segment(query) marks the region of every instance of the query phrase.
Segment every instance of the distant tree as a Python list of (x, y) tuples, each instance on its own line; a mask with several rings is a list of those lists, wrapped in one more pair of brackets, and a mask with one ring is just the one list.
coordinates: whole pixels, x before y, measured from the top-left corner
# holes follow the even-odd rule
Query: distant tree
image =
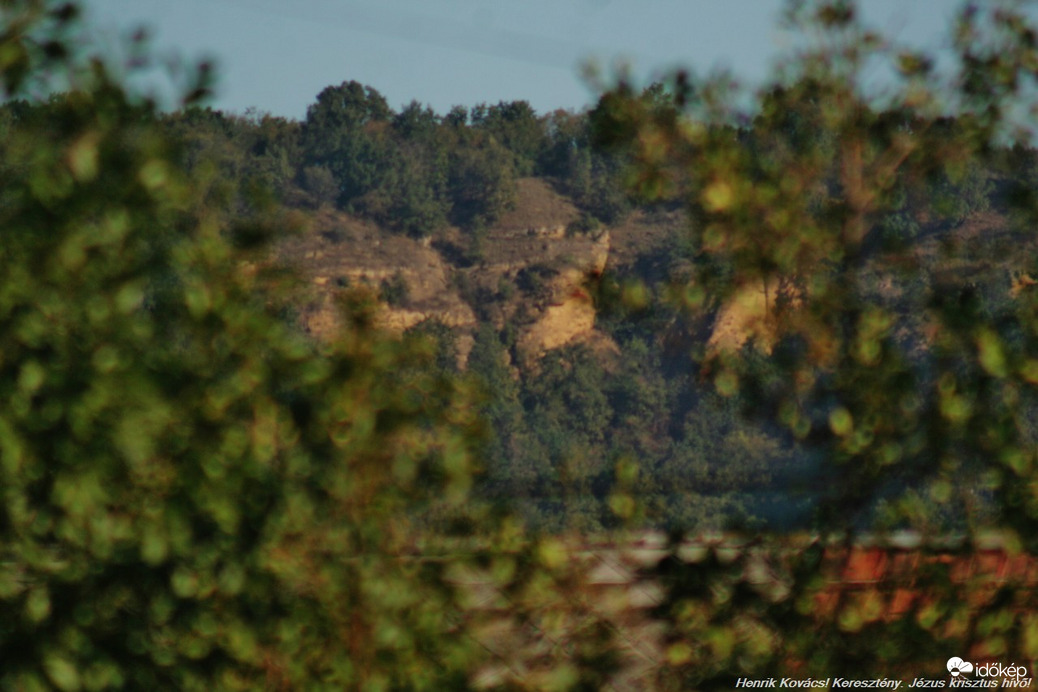
[(485, 132), (513, 154), (513, 165), (517, 175), (521, 177), (531, 175), (547, 142), (544, 127), (529, 103), (525, 101), (499, 102), (492, 107), (482, 103), (473, 108), (470, 114), (472, 127)]
[(674, 392), (683, 382), (679, 377), (674, 384), (667, 383), (658, 348), (639, 338), (633, 338), (622, 347), (620, 369), (607, 389), (614, 418), (611, 428), (612, 446), (622, 447), (648, 463), (666, 453), (670, 443)]
[(514, 207), (516, 199), (516, 179), (511, 154), (493, 139), (483, 136), (479, 133), (465, 133), (452, 152), (450, 159), (449, 187), (452, 203), (452, 220), (459, 225), (471, 229), (490, 226), (506, 211)]
[(460, 128), (468, 125), (469, 116), (469, 112), (467, 108), (462, 106), (453, 106), (444, 118), (443, 123), (453, 128)]
[(392, 169), (393, 143), (385, 130), (393, 114), (383, 96), (373, 88), (352, 81), (324, 89), (308, 109), (302, 132), (306, 161), (309, 166), (323, 166), (332, 173), (339, 187), (339, 203), (345, 207), (361, 196), (384, 185)]
[[(376, 89), (351, 80), (336, 87), (328, 86), (318, 94), (316, 102), (308, 108), (305, 123), (307, 137), (317, 140), (327, 136), (327, 144), (334, 146), (338, 144), (337, 140), (370, 124), (389, 121), (393, 114), (386, 100)], [(320, 146), (318, 141), (309, 141), (310, 146)]]
[(435, 138), (441, 120), (429, 106), (422, 106), (418, 101), (413, 101), (393, 117), (392, 124), (394, 129), (402, 139), (414, 141), (428, 141)]
[(248, 152), (253, 162), (251, 167), (259, 181), (269, 187), (285, 199), (291, 191), (293, 182), (302, 164), (303, 155), (302, 126), (296, 121), (267, 114), (251, 114), (248, 120), (252, 126), (252, 144)]
[(334, 205), (339, 198), (339, 188), (334, 176), (326, 166), (308, 166), (302, 169), (300, 186), (309, 199), (308, 203), (314, 207), (319, 208), (325, 205)]
[(476, 329), (473, 346), (468, 358), (467, 369), (480, 385), (482, 394), (481, 411), (488, 425), (487, 466), (487, 476), (485, 482), (491, 496), (503, 499), (518, 490), (523, 494), (528, 494), (528, 485), (532, 483), (532, 475), (524, 473), (514, 461), (526, 428), (522, 406), (519, 400), (519, 385), (508, 366), (508, 354), (497, 333), (489, 322), (484, 322)]
[(557, 110), (542, 118), (546, 141), (537, 168), (539, 174), (550, 177), (561, 177), (571, 175), (571, 158), (575, 152), (589, 148), (587, 114), (561, 110)]
[(391, 278), (385, 279), (380, 283), (380, 297), (389, 304), (393, 306), (400, 306), (405, 304), (408, 300), (410, 291), (406, 278), (402, 273), (398, 271)]
[(454, 375), (458, 373), (458, 336), (455, 330), (434, 319), (427, 319), (408, 330), (409, 334), (425, 340), (427, 347), (432, 350), (434, 367), (442, 372)]
[(444, 133), (440, 118), (429, 108), (412, 102), (394, 118), (393, 124), (399, 155), (395, 157), (393, 173), (381, 191), (388, 203), (386, 211), (379, 219), (388, 225), (416, 235), (426, 235), (447, 224), (452, 205), (449, 192), (449, 150), (450, 136)]

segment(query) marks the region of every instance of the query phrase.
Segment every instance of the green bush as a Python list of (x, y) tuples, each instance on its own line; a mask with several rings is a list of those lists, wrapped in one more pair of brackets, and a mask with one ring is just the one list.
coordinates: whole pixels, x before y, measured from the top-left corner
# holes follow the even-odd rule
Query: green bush
[[(464, 520), (479, 427), (465, 391), (431, 366), (429, 351), (377, 335), (357, 308), (344, 307), (347, 325), (337, 342), (319, 349), (269, 311), (264, 285), (213, 218), (203, 195), (181, 169), (151, 105), (134, 101), (99, 65), (69, 80), (81, 88), (41, 106), (22, 105), (0, 144), (0, 229), (0, 484), (0, 687), (7, 689), (436, 689), (460, 687), (487, 653), (458, 625), (462, 610), (447, 572), (480, 551), (474, 545), (451, 560), (426, 562), (407, 558), (421, 550), (436, 552), (437, 538), (475, 524)], [(24, 76), (62, 68), (36, 52), (38, 40), (65, 12), (27, 1), (7, 8), (0, 54), (22, 58), (2, 63), (9, 96), (20, 96)]]
[[(694, 79), (682, 72), (670, 78), (681, 114), (658, 112), (624, 82), (602, 100), (600, 131), (631, 147), (638, 190), (683, 189), (690, 218), (691, 282), (707, 308), (736, 300), (746, 286), (776, 287), (783, 299), (770, 306), (758, 340), (738, 351), (708, 348), (699, 361), (699, 376), (722, 396), (740, 402), (742, 415), (781, 429), (821, 461), (804, 480), (820, 500), (813, 528), (848, 550), (867, 532), (913, 529), (924, 554), (954, 535), (965, 536), (963, 551), (977, 550), (994, 534), (1009, 555), (1038, 550), (1038, 472), (1033, 441), (1038, 342), (1035, 298), (1026, 292), (1011, 300), (997, 282), (977, 283), (971, 245), (948, 231), (989, 204), (990, 178), (1008, 147), (1033, 144), (1033, 122), (1021, 132), (1017, 116), (1030, 108), (1033, 95), (1018, 87), (1033, 80), (1038, 57), (1031, 17), (1016, 8), (967, 6), (957, 18), (950, 43), (959, 57), (950, 79), (939, 78), (932, 59), (889, 44), (863, 23), (854, 2), (791, 2), (787, 18), (803, 32), (804, 47), (757, 95), (752, 110), (744, 111), (727, 78)], [(668, 592), (659, 614), (668, 630), (669, 659), (658, 682), (676, 689), (730, 689), (740, 675), (901, 676), (940, 670), (950, 650), (980, 660), (1037, 660), (1031, 577), (981, 575), (948, 579), (948, 555), (901, 581), (914, 597), (905, 609), (890, 613), (892, 583), (882, 581), (826, 601), (826, 581), (849, 577), (822, 571), (822, 544), (763, 538), (757, 548), (708, 546), (661, 561), (653, 572)], [(922, 199), (929, 229), (947, 234), (928, 251), (910, 242), (917, 229), (909, 201)], [(899, 69), (881, 99), (862, 87), (862, 77), (882, 62)], [(704, 451), (692, 427), (676, 459), (701, 477), (695, 461)], [(752, 578), (749, 561), (770, 552), (774, 559)], [(763, 445), (738, 434), (728, 439), (738, 451)], [(743, 471), (753, 479), (761, 465), (751, 459)], [(898, 290), (877, 290), (878, 275)], [(1017, 249), (1025, 257), (1035, 250), (1030, 242)], [(1018, 194), (1013, 201), (1032, 204), (1034, 197)]]

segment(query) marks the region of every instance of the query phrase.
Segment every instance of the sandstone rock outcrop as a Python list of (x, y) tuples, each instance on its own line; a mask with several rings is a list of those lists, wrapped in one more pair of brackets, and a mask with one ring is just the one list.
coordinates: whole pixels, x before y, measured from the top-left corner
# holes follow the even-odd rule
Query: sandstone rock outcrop
[[(284, 243), (278, 252), (307, 285), (300, 320), (307, 330), (319, 338), (331, 338), (339, 326), (336, 297), (349, 290), (366, 290), (381, 300), (375, 320), (386, 329), (400, 333), (430, 319), (456, 330), (460, 365), (464, 365), (478, 320), (490, 320), (498, 330), (510, 325), (516, 330), (515, 358), (528, 366), (549, 351), (577, 342), (593, 343), (610, 353), (616, 347), (607, 336), (595, 331), (596, 310), (588, 285), (605, 271), (611, 259), (611, 231), (572, 232), (580, 211), (542, 179), (519, 180), (517, 207), (477, 240), (459, 229), (446, 229), (435, 237), (418, 240), (394, 234), (343, 213), (324, 210), (315, 216), (311, 231)], [(636, 224), (624, 229), (625, 234), (645, 232)], [(460, 261), (458, 248), (468, 247), (467, 261)]]

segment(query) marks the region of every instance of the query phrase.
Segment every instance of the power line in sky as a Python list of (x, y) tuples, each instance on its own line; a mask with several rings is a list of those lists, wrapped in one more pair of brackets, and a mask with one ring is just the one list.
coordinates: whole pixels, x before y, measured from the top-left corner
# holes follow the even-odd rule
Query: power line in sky
[(350, 31), (373, 34), (404, 41), (570, 71), (579, 64), (587, 48), (573, 41), (539, 34), (502, 29), (479, 21), (461, 22), (441, 16), (408, 10), (404, 11), (379, 6), (318, 2), (295, 4), (290, 12), (283, 4), (253, 0), (216, 0), (216, 4), (235, 7), (249, 12), (315, 23), (323, 27), (335, 25)]

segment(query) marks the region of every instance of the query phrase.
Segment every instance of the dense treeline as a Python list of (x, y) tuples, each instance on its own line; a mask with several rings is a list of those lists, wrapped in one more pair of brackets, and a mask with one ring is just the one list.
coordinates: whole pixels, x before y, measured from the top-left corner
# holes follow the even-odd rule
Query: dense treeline
[(185, 165), (214, 178), (215, 193), (240, 199), (257, 184), (275, 192), (285, 205), (305, 207), (331, 205), (375, 221), (386, 228), (423, 237), (451, 223), (469, 231), (483, 230), (514, 205), (516, 178), (535, 175), (551, 178), (587, 212), (589, 223), (614, 222), (630, 209), (623, 183), (622, 155), (593, 146), (593, 116), (562, 111), (539, 117), (525, 100), (455, 108), (443, 116), (414, 101), (395, 112), (376, 89), (352, 81), (323, 89), (301, 123), (267, 115), (232, 116), (206, 108), (183, 111), (164, 118), (169, 129), (183, 144)]

